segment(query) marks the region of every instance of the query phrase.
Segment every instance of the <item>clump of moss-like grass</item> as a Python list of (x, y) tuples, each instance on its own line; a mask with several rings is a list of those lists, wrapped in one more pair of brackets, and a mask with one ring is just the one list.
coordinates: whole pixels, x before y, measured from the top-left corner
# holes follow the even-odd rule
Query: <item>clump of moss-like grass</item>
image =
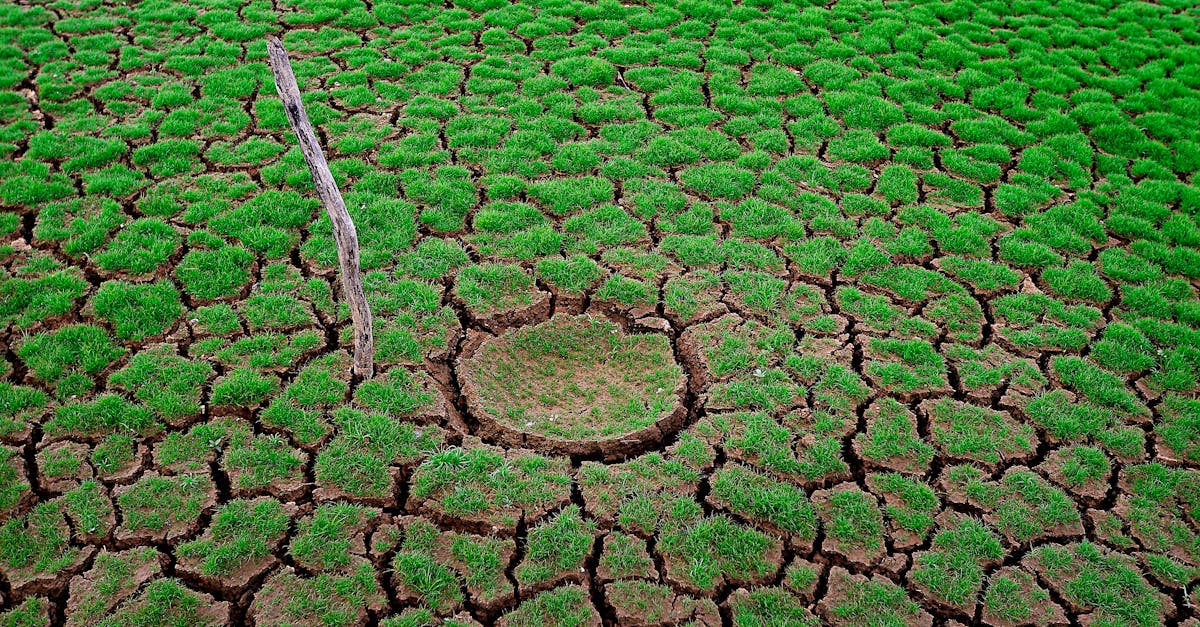
[(87, 282), (78, 268), (64, 266), (52, 257), (36, 255), (26, 260), (14, 261), (11, 269), (0, 269), (0, 325), (14, 324), (19, 329), (31, 328), (39, 324), (51, 323), (71, 313), (88, 289)]
[(512, 531), (522, 513), (528, 519), (535, 519), (568, 500), (571, 481), (568, 458), (546, 458), (528, 451), (514, 450), (508, 451), (469, 442), (462, 447), (454, 447), (432, 454), (414, 471), (410, 494), (419, 508), (436, 516), (473, 523), (493, 525)]
[(504, 615), (497, 624), (506, 627), (515, 627), (523, 625), (567, 624), (580, 625), (594, 624), (600, 621), (599, 614), (590, 602), (587, 589), (577, 585), (568, 585), (544, 592), (524, 602), (515, 610)]
[(404, 519), (397, 529), (397, 552), (392, 562), (394, 583), (399, 596), (407, 601), (416, 601), (438, 613), (445, 613), (459, 608), (466, 598), (485, 608), (495, 609), (513, 597), (514, 588), (505, 575), (505, 570), (516, 549), (515, 540), (451, 532), (442, 532), (426, 519)]
[(386, 604), (386, 597), (370, 565), (362, 564), (359, 568), (348, 574), (321, 573), (313, 577), (301, 577), (290, 568), (278, 571), (265, 581), (255, 597), (250, 611), (257, 622), (263, 623), (313, 620), (332, 625), (349, 624), (364, 620), (369, 612), (382, 610)]
[(217, 496), (216, 485), (208, 474), (188, 474), (173, 476), (162, 476), (149, 472), (132, 485), (119, 487), (115, 492), (117, 505), (122, 513), (122, 522), (115, 536), (123, 540), (150, 541), (173, 540), (195, 531), (202, 512), (216, 504)]
[(290, 516), (295, 508), (270, 498), (261, 498), (253, 500), (238, 499), (228, 502), (215, 513), (209, 526), (200, 538), (181, 544), (176, 550), (180, 561), (179, 568), (220, 586), (235, 590), (243, 588), (254, 576), (267, 570), (278, 561), (272, 553), (282, 541), (290, 525)]
[(412, 467), (442, 447), (444, 436), (440, 428), (433, 426), (422, 427), (381, 414), (364, 412), (349, 408), (341, 408), (331, 413), (331, 420), (339, 433), (321, 449), (316, 458), (315, 473), (320, 492), (374, 502), (386, 502), (391, 498), (402, 468)]
[(862, 575), (852, 574), (843, 568), (834, 565), (829, 576), (829, 592), (818, 604), (819, 614), (828, 621), (857, 625), (886, 624), (932, 624), (932, 617), (901, 588), (880, 574), (868, 578)]
[(141, 585), (161, 574), (163, 558), (157, 550), (151, 547), (138, 547), (118, 552), (101, 551), (96, 557), (91, 567), (83, 576), (72, 581), (70, 595), (73, 609), (68, 620), (69, 625), (95, 624), (136, 593)]
[(565, 579), (578, 580), (585, 560), (591, 554), (596, 532), (595, 522), (584, 519), (578, 506), (572, 505), (565, 508), (556, 515), (530, 530), (526, 542), (526, 552), (523, 560), (513, 572), (517, 582), (523, 586), (535, 589), (555, 584)]
[(725, 583), (761, 583), (768, 579), (779, 567), (780, 541), (734, 520), (726, 515), (704, 516), (701, 506), (690, 498), (678, 498), (667, 503), (662, 515), (659, 534), (658, 550), (665, 559), (666, 576), (677, 584), (698, 592), (710, 591)]
[(109, 386), (128, 391), (169, 424), (175, 426), (185, 424), (201, 412), (200, 401), (204, 386), (215, 375), (212, 366), (202, 361), (193, 361), (179, 355), (172, 345), (161, 345), (144, 350), (134, 355), (126, 366), (110, 375), (108, 379)]
[(669, 586), (642, 580), (622, 580), (605, 585), (605, 597), (616, 613), (618, 622), (630, 623), (643, 621), (661, 624), (687, 624), (687, 620), (696, 623), (707, 623), (719, 621), (719, 613), (717, 607), (710, 599), (698, 598), (678, 593)]
[(761, 525), (787, 533), (803, 546), (816, 539), (818, 524), (816, 511), (803, 491), (790, 484), (759, 473), (741, 464), (730, 464), (713, 474), (710, 480), (711, 490), (709, 501)]
[(90, 391), (95, 384), (94, 377), (125, 353), (125, 349), (115, 345), (110, 335), (100, 327), (79, 324), (65, 326), (53, 331), (38, 334), (21, 343), (16, 351), (35, 377), (54, 387), (57, 397), (64, 398), (83, 395)]
[(1140, 625), (1158, 624), (1175, 608), (1170, 599), (1146, 581), (1132, 558), (1103, 548), (1089, 541), (1067, 545), (1049, 544), (1035, 548), (1022, 562), (1029, 569), (1042, 575), (1044, 580), (1068, 602), (1073, 610), (1092, 611), (1110, 620)]
[(916, 554), (910, 577), (918, 589), (936, 603), (967, 612), (973, 611), (984, 583), (985, 568), (999, 562), (1006, 553), (994, 531), (976, 519), (947, 517), (941, 524), (941, 528), (934, 537), (930, 550)]

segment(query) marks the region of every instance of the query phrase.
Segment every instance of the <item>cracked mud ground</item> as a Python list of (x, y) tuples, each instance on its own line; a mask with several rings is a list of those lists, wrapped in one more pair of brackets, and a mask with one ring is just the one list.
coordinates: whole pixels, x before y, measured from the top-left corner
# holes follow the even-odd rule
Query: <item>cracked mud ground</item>
[[(0, 619), (6, 624), (952, 625), (1192, 624), (1200, 571), (1200, 192), (1200, 13), (1192, 2), (682, 2), (243, 0), (0, 1)], [(465, 390), (471, 352), (497, 337), (569, 315), (656, 337), (665, 375), (609, 391), (580, 384), (613, 377), (616, 370), (585, 370), (481, 412)], [(265, 36), (281, 36), (359, 233), (377, 340), (376, 378), (359, 381), (348, 374), (349, 317), (337, 287), (333, 240), (265, 66)], [(601, 446), (547, 441), (550, 419), (587, 396), (630, 427)], [(522, 378), (519, 355), (490, 374), (494, 391)]]

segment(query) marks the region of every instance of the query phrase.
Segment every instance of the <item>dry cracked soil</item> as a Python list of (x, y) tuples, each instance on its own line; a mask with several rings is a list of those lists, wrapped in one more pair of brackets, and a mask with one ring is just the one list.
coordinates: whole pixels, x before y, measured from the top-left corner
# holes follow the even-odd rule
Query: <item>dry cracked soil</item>
[[(1197, 625), (1200, 536), (1200, 12), (1193, 2), (673, 0), (0, 0), (0, 625), (742, 625)], [(351, 319), (340, 290), (332, 235), (266, 67), (265, 37), (275, 35), (288, 47), (306, 105), (357, 228), (376, 341), (375, 377), (350, 374)]]

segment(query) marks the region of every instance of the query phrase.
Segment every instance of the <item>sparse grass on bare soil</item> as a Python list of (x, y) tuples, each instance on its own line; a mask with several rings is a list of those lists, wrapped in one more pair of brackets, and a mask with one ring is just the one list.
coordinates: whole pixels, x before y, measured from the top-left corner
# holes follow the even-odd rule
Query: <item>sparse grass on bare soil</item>
[[(1195, 625), (1200, 575), (1200, 8), (1187, 0), (1122, 1), (846, 0), (0, 0), (0, 625), (651, 626)], [(375, 377), (351, 375), (352, 331), (331, 230), (266, 65), (266, 37), (284, 41), (310, 116), (358, 232), (364, 291), (374, 314)]]
[(613, 322), (581, 316), (556, 316), (547, 322), (514, 330), (494, 339), (486, 339), (473, 355), (460, 362), (458, 376), (475, 418), (497, 422), (503, 429), (540, 435), (549, 439), (569, 441), (623, 439), (653, 428), (660, 420), (678, 420), (682, 415), (686, 378), (674, 358), (668, 336), (660, 333), (627, 334)]

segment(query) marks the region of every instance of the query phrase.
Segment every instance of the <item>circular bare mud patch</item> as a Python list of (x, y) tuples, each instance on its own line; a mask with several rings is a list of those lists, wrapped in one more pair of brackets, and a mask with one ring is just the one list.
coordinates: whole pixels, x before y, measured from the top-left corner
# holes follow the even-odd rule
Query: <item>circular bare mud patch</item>
[(618, 458), (641, 451), (678, 430), (686, 419), (684, 397), (688, 378), (675, 358), (669, 337), (658, 332), (628, 333), (619, 325), (600, 317), (559, 314), (540, 324), (511, 329), (498, 336), (489, 336), (463, 351), (456, 372), (470, 412), (480, 424), (480, 435), (505, 445), (534, 448), (556, 453)]

